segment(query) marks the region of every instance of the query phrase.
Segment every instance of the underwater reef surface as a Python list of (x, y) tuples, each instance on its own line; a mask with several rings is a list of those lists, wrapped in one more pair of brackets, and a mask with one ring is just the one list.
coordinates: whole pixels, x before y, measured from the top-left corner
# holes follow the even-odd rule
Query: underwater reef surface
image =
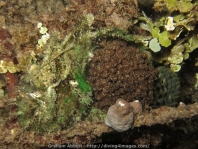
[[(78, 144), (80, 148), (87, 148), (86, 144), (98, 144), (102, 143), (111, 144), (118, 143), (140, 145), (148, 145), (152, 148), (189, 148), (194, 149), (198, 144), (198, 129), (197, 125), (198, 121), (198, 96), (197, 91), (198, 87), (198, 55), (197, 51), (198, 45), (197, 17), (198, 1), (162, 0), (151, 1), (146, 7), (142, 1), (130, 0), (52, 0), (45, 1), (41, 0), (1, 0), (0, 5), (0, 134), (0, 148), (44, 148), (50, 145), (59, 145)], [(142, 112), (134, 114), (134, 122), (128, 131), (118, 132), (104, 124), (107, 111), (120, 97), (129, 102), (138, 101), (142, 104)]]

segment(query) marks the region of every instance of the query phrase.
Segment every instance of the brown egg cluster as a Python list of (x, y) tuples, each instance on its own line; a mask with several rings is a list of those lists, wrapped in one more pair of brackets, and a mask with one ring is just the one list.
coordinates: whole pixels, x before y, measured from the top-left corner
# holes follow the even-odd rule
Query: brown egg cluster
[(93, 88), (94, 92), (94, 105), (99, 108), (103, 109), (106, 112), (109, 106), (113, 105), (118, 98), (122, 98), (127, 101), (130, 102), (135, 100), (139, 100), (143, 106), (148, 105), (152, 101), (153, 97), (153, 86), (154, 80), (156, 76), (156, 71), (150, 63), (150, 55), (146, 52), (141, 51), (133, 46), (128, 46), (126, 42), (118, 40), (106, 42), (102, 42), (102, 49), (98, 49), (94, 54), (89, 72), (89, 80), (90, 84)]

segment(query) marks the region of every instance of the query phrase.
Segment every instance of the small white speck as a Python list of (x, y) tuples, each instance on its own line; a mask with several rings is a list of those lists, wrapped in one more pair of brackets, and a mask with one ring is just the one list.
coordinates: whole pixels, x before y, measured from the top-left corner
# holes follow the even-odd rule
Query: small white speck
[(166, 23), (165, 27), (167, 31), (173, 31), (175, 28), (176, 23), (173, 22), (173, 17), (167, 17), (166, 19)]
[(182, 102), (180, 102), (179, 105), (186, 105)]
[(77, 87), (78, 86), (78, 82), (74, 80), (70, 80), (69, 83), (72, 87)]
[(28, 95), (35, 99), (41, 97), (42, 96), (40, 92), (35, 92), (33, 93), (27, 93)]
[(125, 106), (125, 104), (120, 101), (119, 102), (118, 104), (121, 106)]

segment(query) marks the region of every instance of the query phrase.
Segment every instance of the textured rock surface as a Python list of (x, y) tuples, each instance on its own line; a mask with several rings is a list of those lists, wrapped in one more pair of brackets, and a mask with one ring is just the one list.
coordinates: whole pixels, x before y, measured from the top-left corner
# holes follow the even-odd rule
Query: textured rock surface
[[(92, 143), (97, 138), (103, 134), (112, 132), (113, 130), (105, 125), (103, 121), (99, 121), (91, 122), (83, 121), (66, 130), (55, 133), (49, 133), (44, 135), (33, 132), (25, 131), (18, 127), (17, 127), (15, 123), (10, 123), (10, 128), (2, 127), (0, 129), (0, 147), (3, 148), (7, 147), (8, 148), (14, 148), (18, 147), (25, 148), (23, 147), (35, 148), (48, 147), (49, 144), (67, 144), (65, 143), (72, 144), (88, 144)], [(198, 102), (197, 104), (188, 105), (184, 108), (166, 107), (162, 107), (153, 110), (149, 113), (143, 113), (137, 116), (136, 121), (135, 119), (134, 127), (138, 127), (147, 125), (150, 126), (154, 125), (154, 130), (156, 130), (156, 124), (165, 124), (170, 123), (178, 119), (186, 119), (184, 118), (190, 119), (198, 113)], [(191, 120), (189, 127), (191, 130), (194, 137), (196, 132), (198, 129), (196, 122), (194, 126), (194, 129), (192, 129), (192, 122)], [(131, 139), (139, 137), (145, 137), (143, 136), (136, 136), (133, 132)], [(123, 139), (127, 138), (125, 137), (126, 133), (123, 134)], [(193, 137), (191, 139), (197, 140), (197, 138)], [(165, 141), (171, 142), (171, 140), (168, 141), (165, 137)], [(150, 127), (148, 127), (148, 132), (150, 132)], [(177, 139), (181, 142), (181, 137)], [(139, 133), (139, 127), (136, 132)], [(175, 134), (179, 134), (174, 132), (173, 138)], [(187, 135), (188, 140), (190, 135)], [(193, 141), (194, 144), (197, 143)], [(174, 142), (175, 145), (175, 139)], [(166, 131), (168, 130), (163, 130)], [(112, 134), (111, 137), (112, 139)]]
[(132, 46), (128, 46), (124, 41), (116, 40), (102, 43), (102, 49), (96, 50), (92, 59), (91, 67), (89, 71), (89, 81), (94, 90), (94, 102), (95, 106), (104, 110), (106, 112), (109, 106), (113, 105), (118, 98), (122, 98), (129, 102), (135, 100), (139, 100), (143, 105), (148, 104), (152, 101), (153, 97), (153, 83), (155, 78), (156, 72), (150, 63), (149, 54), (136, 48)]

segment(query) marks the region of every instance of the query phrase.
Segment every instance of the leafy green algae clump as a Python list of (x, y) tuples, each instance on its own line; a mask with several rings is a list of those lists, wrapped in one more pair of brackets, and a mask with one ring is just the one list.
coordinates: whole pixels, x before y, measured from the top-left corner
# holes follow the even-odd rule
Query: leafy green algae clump
[(158, 10), (159, 11), (164, 11), (162, 10), (166, 11), (170, 12), (170, 13), (174, 11), (180, 11), (181, 13), (185, 13), (190, 11), (194, 6), (198, 4), (198, 2), (195, 2), (193, 5), (192, 0), (156, 0), (154, 7), (154, 9)]
[[(165, 65), (169, 65), (170, 69), (174, 72), (178, 72), (181, 68), (183, 61), (189, 58), (189, 54), (197, 48), (198, 39), (196, 33), (196, 26), (198, 18), (197, 19), (198, 14), (197, 10), (198, 6), (198, 1), (187, 0), (181, 1), (183, 0), (156, 0), (153, 9), (157, 12), (163, 12), (154, 21), (149, 18), (143, 13), (143, 17), (138, 17), (142, 22), (140, 23), (140, 27), (145, 30), (149, 31), (151, 35), (151, 40), (146, 42), (149, 42), (149, 48), (155, 53), (159, 52), (161, 54), (154, 54), (154, 60), (158, 63), (162, 63)], [(179, 54), (179, 59), (183, 59), (179, 63), (174, 61), (173, 61)], [(176, 49), (180, 49), (181, 45), (183, 50), (174, 50)]]

